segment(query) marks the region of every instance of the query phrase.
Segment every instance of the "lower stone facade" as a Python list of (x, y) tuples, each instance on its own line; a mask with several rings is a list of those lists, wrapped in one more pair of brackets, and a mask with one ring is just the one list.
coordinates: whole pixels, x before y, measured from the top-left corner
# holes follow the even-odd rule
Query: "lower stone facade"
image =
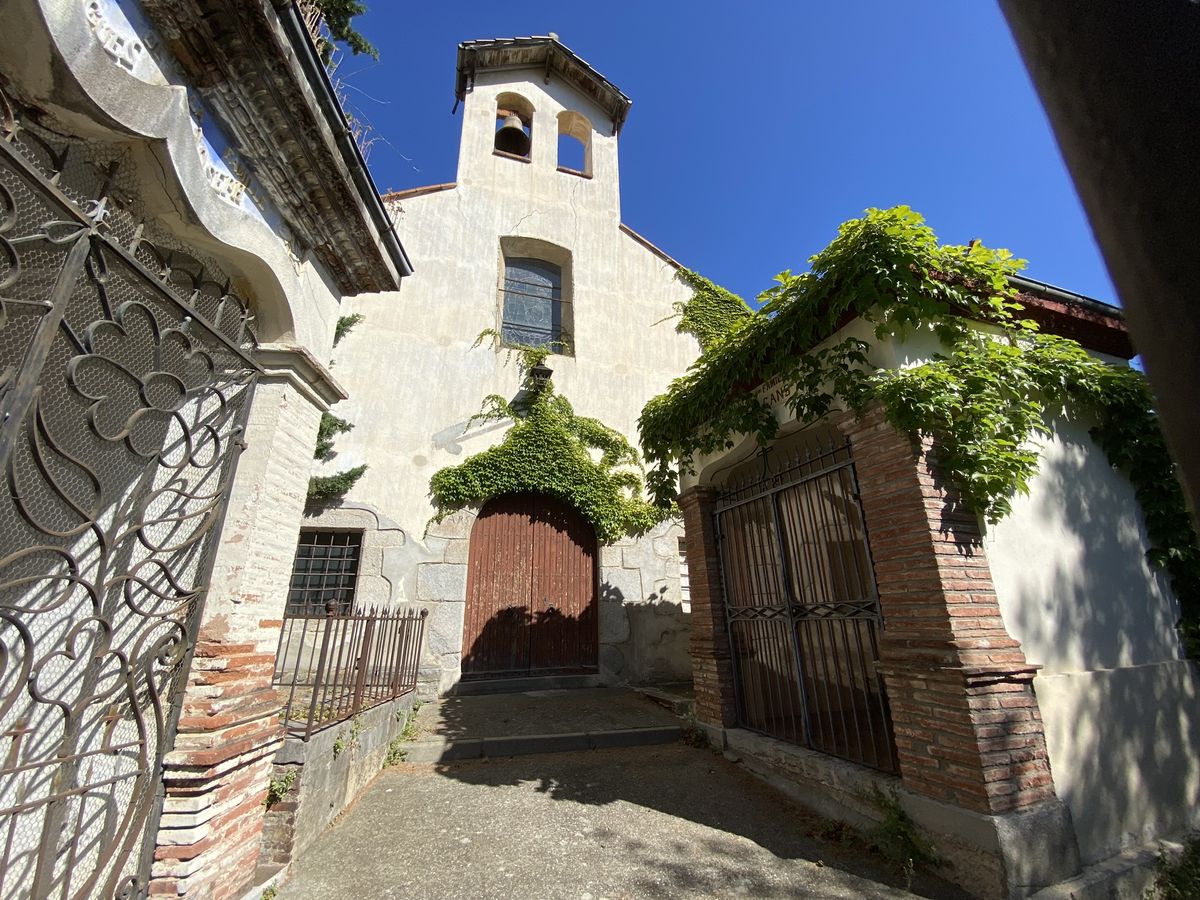
[[(305, 516), (304, 527), (362, 530), (363, 540), (358, 584), (359, 596), (379, 605), (413, 604), (429, 610), (419, 677), (419, 696), (427, 700), (447, 692), (460, 680), (470, 538), (478, 510), (462, 510), (428, 526), (425, 534), (416, 539), (377, 511), (356, 504), (344, 504)], [(624, 539), (599, 549), (598, 580), (599, 681), (604, 684), (647, 684), (690, 680), (692, 667), (689, 651), (691, 615), (687, 599), (682, 593), (680, 543), (685, 531), (679, 523), (667, 521), (639, 539)]]

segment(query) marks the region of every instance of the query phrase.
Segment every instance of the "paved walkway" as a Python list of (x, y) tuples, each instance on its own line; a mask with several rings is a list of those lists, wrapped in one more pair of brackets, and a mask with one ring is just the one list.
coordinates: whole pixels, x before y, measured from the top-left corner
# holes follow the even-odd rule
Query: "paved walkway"
[[(725, 897), (782, 898), (895, 898), (911, 896), (877, 882), (897, 880), (876, 857), (829, 822), (806, 815), (774, 790), (710, 750), (673, 744), (429, 765), (402, 765), (384, 772), (342, 820), (293, 865), (292, 876), (279, 893), (282, 900), (372, 898), (570, 900)], [(925, 879), (915, 889), (937, 899), (962, 896), (943, 882)]]

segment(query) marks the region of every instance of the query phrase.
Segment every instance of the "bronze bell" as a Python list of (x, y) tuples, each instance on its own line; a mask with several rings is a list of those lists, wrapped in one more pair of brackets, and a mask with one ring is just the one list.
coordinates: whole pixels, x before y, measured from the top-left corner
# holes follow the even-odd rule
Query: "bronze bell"
[(511, 114), (506, 117), (502, 126), (497, 132), (494, 145), (496, 150), (523, 157), (528, 155), (530, 148), (530, 138), (524, 129), (520, 117), (515, 114)]

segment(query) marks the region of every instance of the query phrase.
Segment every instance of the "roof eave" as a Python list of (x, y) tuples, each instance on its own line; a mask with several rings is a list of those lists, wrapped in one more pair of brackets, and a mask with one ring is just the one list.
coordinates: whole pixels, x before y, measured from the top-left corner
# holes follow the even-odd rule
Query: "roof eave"
[[(599, 96), (594, 98), (613, 121), (613, 134), (618, 134), (626, 121), (632, 100), (593, 67), (554, 37), (548, 35), (512, 38), (465, 41), (459, 44), (457, 52), (455, 93), (456, 104), (463, 101), (472, 88), (478, 71), (500, 71), (535, 68), (540, 65), (545, 67), (547, 74), (553, 69), (556, 61), (561, 64), (562, 74), (569, 82), (574, 71), (580, 79), (591, 83)], [(489, 64), (483, 67), (478, 66), (479, 52), (526, 49), (545, 47), (546, 59), (516, 61), (510, 64)]]

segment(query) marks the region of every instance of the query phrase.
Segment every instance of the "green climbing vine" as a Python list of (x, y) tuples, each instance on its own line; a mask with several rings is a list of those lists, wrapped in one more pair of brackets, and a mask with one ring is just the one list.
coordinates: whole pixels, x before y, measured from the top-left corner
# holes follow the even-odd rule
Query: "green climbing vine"
[(333, 452), (334, 441), (337, 434), (346, 433), (353, 429), (353, 425), (349, 422), (336, 416), (326, 410), (322, 415), (318, 430), (316, 447), (314, 453), (314, 458), (324, 461), (330, 458)]
[(333, 344), (335, 347), (344, 338), (346, 334), (362, 321), (364, 317), (362, 313), (353, 313), (339, 317), (336, 323)]
[[(379, 55), (377, 48), (350, 24), (354, 18), (363, 15), (366, 11), (365, 3), (354, 0), (314, 0), (313, 4), (321, 11), (333, 41), (344, 43), (354, 55), (365, 54), (378, 61)], [(330, 43), (323, 46), (319, 45), (318, 50), (324, 62), (329, 65), (334, 46)]]
[[(307, 505), (318, 505), (344, 496), (357, 482), (367, 470), (367, 465), (362, 465), (331, 475), (318, 475), (310, 477), (306, 499)], [(325, 461), (332, 457), (336, 435), (348, 432), (354, 427), (351, 423), (326, 411), (322, 415), (318, 430), (316, 445), (314, 451), (314, 460)]]
[(368, 468), (366, 465), (360, 465), (344, 471), (328, 476), (314, 476), (310, 478), (306, 501), (310, 505), (319, 505), (343, 497), (358, 481)]
[(750, 319), (754, 313), (744, 299), (691, 270), (681, 268), (676, 275), (677, 279), (693, 289), (692, 297), (687, 302), (677, 302), (674, 307), (679, 320), (676, 326), (676, 332), (690, 334), (698, 340), (702, 349), (706, 350)]
[(593, 525), (600, 543), (609, 543), (621, 537), (644, 534), (672, 513), (646, 500), (641, 456), (623, 435), (594, 418), (577, 415), (566, 398), (555, 391), (551, 381), (533, 382), (529, 372), (551, 352), (547, 347), (514, 347), (527, 386), (523, 395), (511, 403), (499, 394), (485, 397), (481, 410), (467, 423), (511, 420), (513, 424), (502, 442), (451, 467), (441, 469), (433, 475), (430, 484), (437, 522), (454, 511), (510, 493), (535, 492), (554, 496), (575, 508)]
[[(974, 243), (968, 246), (941, 245), (919, 214), (906, 207), (867, 210), (863, 217), (843, 223), (834, 242), (811, 259), (808, 273), (783, 272), (761, 297), (762, 309), (714, 336), (695, 365), (644, 408), (639, 424), (652, 495), (661, 506), (675, 500), (676, 468), (689, 471), (693, 456), (731, 447), (736, 436), (750, 433), (765, 445), (779, 429), (770, 405), (755, 389), (767, 382), (784, 390), (791, 409), (802, 422), (821, 418), (838, 402), (857, 414), (878, 400), (892, 424), (912, 434), (931, 437), (934, 455), (967, 507), (995, 523), (1010, 512), (1013, 494), (1026, 491), (1038, 465), (1038, 450), (1031, 440), (1047, 432), (1046, 420), (1060, 414), (1089, 419), (1093, 435), (1112, 463), (1127, 474), (1140, 500), (1151, 545), (1150, 561), (1167, 571), (1184, 613), (1180, 627), (1192, 655), (1200, 651), (1200, 556), (1185, 501), (1159, 428), (1145, 381), (1139, 371), (1098, 361), (1073, 340), (1040, 333), (1035, 322), (1024, 317), (1010, 278), (1025, 264), (1007, 252)], [(942, 350), (925, 364), (898, 370), (870, 365), (871, 342), (853, 336), (830, 346), (827, 339), (856, 317), (873, 324), (875, 338), (925, 333), (936, 339)]]
[(565, 341), (551, 340), (539, 345), (513, 344), (503, 345), (501, 332), (492, 328), (482, 330), (472, 345), (472, 349), (481, 346), (486, 340), (491, 340), (494, 348), (504, 348), (510, 358), (514, 356), (517, 358), (519, 371), (523, 377), (528, 377), (532, 370), (544, 364), (550, 355), (567, 352), (569, 346)]
[[(344, 496), (358, 481), (368, 468), (365, 464), (331, 475), (314, 475), (310, 479), (305, 503), (311, 506), (326, 503)], [(354, 427), (352, 423), (327, 411), (322, 414), (313, 457), (321, 462), (332, 458), (336, 436), (350, 431)], [(359, 312), (339, 317), (336, 324), (333, 342), (335, 346), (353, 328), (362, 321), (363, 317)]]

